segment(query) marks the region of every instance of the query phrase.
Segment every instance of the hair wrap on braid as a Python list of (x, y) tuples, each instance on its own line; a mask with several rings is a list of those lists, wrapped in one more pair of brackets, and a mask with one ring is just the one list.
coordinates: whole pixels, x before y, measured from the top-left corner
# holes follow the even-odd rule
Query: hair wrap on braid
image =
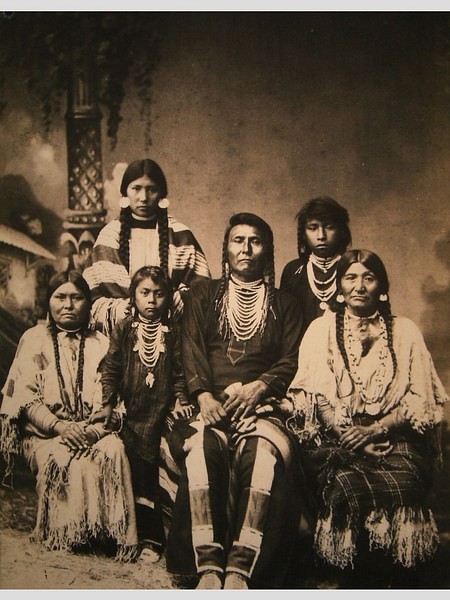
[(158, 208), (157, 217), (158, 228), (159, 242), (159, 249), (160, 267), (168, 277), (169, 273), (169, 236), (168, 213), (166, 208)]
[(222, 249), (222, 274), (219, 287), (217, 292), (215, 301), (216, 305), (220, 302), (224, 295), (228, 284), (229, 275), (228, 254), (228, 243), (229, 233), (228, 228), (225, 234)]
[(119, 238), (119, 256), (128, 273), (130, 262), (130, 250), (129, 246), (131, 231), (131, 226), (132, 212), (130, 207), (121, 209), (119, 219), (121, 224)]
[(274, 247), (272, 243), (268, 250), (268, 254), (265, 267), (264, 275), (268, 288), (268, 306), (269, 310), (272, 307), (274, 298), (275, 282), (274, 256)]

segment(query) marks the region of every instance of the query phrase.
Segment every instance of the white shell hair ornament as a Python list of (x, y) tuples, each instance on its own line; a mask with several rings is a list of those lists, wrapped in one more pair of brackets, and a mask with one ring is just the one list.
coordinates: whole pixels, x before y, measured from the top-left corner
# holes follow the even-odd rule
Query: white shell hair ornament
[(380, 293), (379, 300), (382, 302), (386, 302), (388, 299), (388, 295), (386, 293), (382, 293), (381, 295)]
[(159, 208), (163, 209), (167, 209), (168, 208), (170, 203), (168, 199), (166, 198), (162, 199), (160, 199), (158, 203)]
[(121, 197), (119, 203), (121, 209), (124, 209), (129, 207), (130, 206), (130, 202), (128, 198), (129, 197)]

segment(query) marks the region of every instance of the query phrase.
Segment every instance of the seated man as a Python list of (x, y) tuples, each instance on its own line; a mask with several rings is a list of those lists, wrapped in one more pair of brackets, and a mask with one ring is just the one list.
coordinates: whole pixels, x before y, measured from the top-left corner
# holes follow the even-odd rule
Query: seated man
[(268, 224), (256, 215), (241, 212), (231, 218), (224, 237), (222, 279), (194, 282), (186, 302), (183, 323), (183, 360), (189, 392), (199, 411), (189, 424), (176, 423), (169, 439), (171, 452), (180, 465), (181, 475), (167, 544), (167, 567), (170, 572), (186, 575), (198, 575), (198, 589), (279, 588), (283, 586), (299, 521), (300, 503), (296, 465), (289, 435), (284, 425), (285, 392), (295, 372), (303, 320), (294, 298), (274, 288), (273, 234)]

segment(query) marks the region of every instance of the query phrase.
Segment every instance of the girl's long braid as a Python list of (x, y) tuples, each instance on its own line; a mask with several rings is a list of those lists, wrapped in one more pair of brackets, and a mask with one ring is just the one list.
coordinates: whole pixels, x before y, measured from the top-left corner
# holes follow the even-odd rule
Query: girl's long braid
[(119, 249), (119, 255), (122, 262), (128, 272), (129, 272), (130, 258), (130, 251), (129, 247), (131, 232), (131, 224), (132, 212), (130, 207), (121, 209), (119, 218), (120, 222)]
[[(75, 420), (83, 420), (83, 410), (82, 397), (83, 383), (84, 361), (84, 354), (86, 335), (86, 331), (82, 328), (79, 350), (79, 354), (76, 378), (75, 389), (76, 396), (75, 401), (75, 412), (74, 416)], [(67, 406), (66, 395), (64, 389), (64, 380), (61, 369), (61, 363), (57, 333), (57, 329), (53, 320), (50, 318), (49, 328), (52, 340), (60, 395), (63, 406), (71, 412), (73, 412), (69, 406)]]
[(157, 217), (159, 241), (159, 249), (160, 267), (168, 277), (169, 275), (169, 236), (168, 213), (166, 208), (158, 208)]

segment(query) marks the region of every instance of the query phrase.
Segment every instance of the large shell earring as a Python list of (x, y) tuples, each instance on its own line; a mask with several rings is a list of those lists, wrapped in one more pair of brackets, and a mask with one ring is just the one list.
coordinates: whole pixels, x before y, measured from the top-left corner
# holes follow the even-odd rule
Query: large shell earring
[(342, 304), (346, 301), (345, 300), (342, 294), (339, 293), (336, 297), (336, 301), (341, 304)]
[(379, 299), (382, 302), (387, 302), (388, 300), (388, 295), (389, 294), (384, 293), (380, 294)]
[(170, 203), (168, 199), (166, 198), (162, 198), (164, 199), (160, 199), (158, 203), (158, 207), (162, 209), (166, 209), (169, 207)]
[(130, 205), (130, 201), (128, 197), (121, 197), (119, 203), (121, 209), (125, 209), (129, 207)]

